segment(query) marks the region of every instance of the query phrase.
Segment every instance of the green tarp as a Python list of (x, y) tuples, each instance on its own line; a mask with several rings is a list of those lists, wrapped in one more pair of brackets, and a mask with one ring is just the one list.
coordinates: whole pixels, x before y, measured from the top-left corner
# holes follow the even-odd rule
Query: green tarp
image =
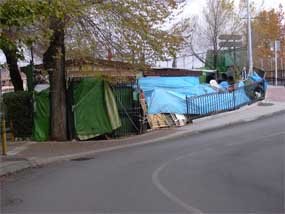
[[(74, 85), (73, 94), (74, 105), (72, 106), (74, 118), (74, 126), (77, 137), (81, 140), (86, 140), (104, 134), (113, 132), (113, 130), (117, 129), (121, 126), (121, 122), (118, 111), (116, 102), (112, 90), (106, 81), (86, 78)], [(49, 90), (47, 89), (40, 92), (34, 92), (35, 104), (33, 135), (33, 139), (36, 141), (44, 141), (48, 140), (50, 131), (50, 113), (49, 94)]]
[(75, 129), (77, 137), (82, 140), (90, 139), (103, 134), (110, 133), (121, 126), (121, 123), (115, 99), (110, 87), (106, 81), (89, 78), (87, 78), (82, 80), (74, 86), (74, 105), (73, 105)]
[(35, 109), (34, 116), (33, 134), (32, 138), (36, 141), (44, 141), (48, 140), (49, 136), (50, 128), (50, 114), (49, 95), (49, 89), (47, 89), (40, 92), (34, 92)]

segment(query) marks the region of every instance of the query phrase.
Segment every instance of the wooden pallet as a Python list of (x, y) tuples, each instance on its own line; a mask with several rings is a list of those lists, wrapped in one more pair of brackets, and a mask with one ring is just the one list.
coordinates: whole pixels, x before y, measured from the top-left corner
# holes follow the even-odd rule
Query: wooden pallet
[(168, 121), (168, 120), (164, 114), (158, 114), (150, 115), (149, 113), (148, 118), (148, 120), (149, 124), (152, 129), (156, 129), (161, 128), (170, 127), (170, 125)]

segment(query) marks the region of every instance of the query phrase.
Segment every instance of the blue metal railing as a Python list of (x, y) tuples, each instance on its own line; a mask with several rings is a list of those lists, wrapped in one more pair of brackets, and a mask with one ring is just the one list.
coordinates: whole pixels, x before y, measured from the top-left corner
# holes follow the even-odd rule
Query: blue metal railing
[(265, 84), (263, 80), (262, 82), (252, 83), (251, 84), (236, 88), (233, 88), (233, 90), (221, 91), (209, 94), (202, 95), (198, 96), (194, 96), (186, 97), (187, 114), (191, 120), (223, 112), (230, 111), (237, 109), (243, 106), (251, 104), (259, 100), (264, 99), (265, 93)]

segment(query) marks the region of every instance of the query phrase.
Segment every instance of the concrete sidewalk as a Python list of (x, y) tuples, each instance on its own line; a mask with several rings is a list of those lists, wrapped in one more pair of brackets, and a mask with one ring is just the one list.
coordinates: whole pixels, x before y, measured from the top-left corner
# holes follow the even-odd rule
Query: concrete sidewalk
[(249, 106), (246, 106), (238, 110), (219, 114), (199, 119), (193, 121), (193, 123), (183, 127), (175, 128), (163, 129), (136, 136), (129, 137), (123, 139), (81, 142), (74, 141), (68, 142), (47, 142), (43, 143), (29, 142), (18, 143), (18, 145), (13, 147), (6, 157), (1, 157), (0, 168), (0, 176), (15, 172), (26, 168), (38, 166), (59, 161), (69, 160), (93, 155), (100, 153), (131, 147), (169, 140), (169, 139), (193, 134), (221, 128), (229, 126), (259, 119), (264, 117), (268, 117), (285, 111), (285, 88), (280, 88), (270, 87), (265, 100)]

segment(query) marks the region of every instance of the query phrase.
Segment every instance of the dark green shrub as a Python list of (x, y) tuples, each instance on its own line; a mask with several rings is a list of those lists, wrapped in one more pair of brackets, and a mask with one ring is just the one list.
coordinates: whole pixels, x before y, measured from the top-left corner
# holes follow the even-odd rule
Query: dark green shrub
[(33, 97), (31, 92), (24, 91), (21, 91), (17, 92), (13, 92), (4, 94), (3, 97), (7, 115), (8, 119), (12, 121), (15, 137), (23, 138), (25, 137), (29, 137), (32, 135), (33, 119), (33, 101), (32, 97)]

